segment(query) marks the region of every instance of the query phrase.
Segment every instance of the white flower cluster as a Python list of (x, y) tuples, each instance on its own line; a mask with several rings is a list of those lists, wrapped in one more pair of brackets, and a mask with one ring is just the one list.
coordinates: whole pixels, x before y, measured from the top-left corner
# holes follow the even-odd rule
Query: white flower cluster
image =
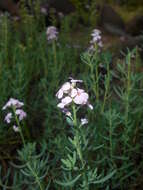
[[(14, 108), (13, 112), (15, 109), (15, 114), (18, 118), (20, 122), (21, 121), (25, 118), (26, 118), (27, 114), (20, 108), (25, 105), (24, 104), (24, 103), (19, 101), (19, 100), (12, 98), (10, 98), (8, 102), (3, 106), (2, 110), (5, 110), (9, 108)], [(6, 114), (4, 121), (5, 119), (5, 122), (9, 124), (14, 116), (13, 116), (12, 112), (8, 112), (7, 115)], [(13, 124), (13, 128), (15, 132), (18, 132), (19, 130), (18, 126), (14, 125)]]
[(74, 103), (78, 105), (86, 105), (91, 109), (93, 109), (93, 106), (90, 104), (89, 103), (88, 98), (89, 100), (89, 95), (84, 90), (77, 87), (77, 83), (81, 83), (84, 81), (80, 80), (75, 80), (71, 78), (70, 77), (70, 82), (67, 82), (63, 84), (61, 88), (60, 88), (56, 94), (56, 96), (59, 100), (60, 98), (60, 103), (56, 106), (62, 109), (65, 113), (70, 115), (70, 112), (68, 111), (64, 111), (67, 109), (67, 105), (68, 106), (72, 103)]
[(97, 29), (94, 29), (91, 34), (92, 40), (90, 42), (91, 46), (90, 44), (89, 51), (94, 51), (95, 49), (96, 44), (98, 46), (96, 47), (102, 48), (103, 46), (101, 34), (101, 31)]
[(46, 31), (46, 34), (48, 42), (52, 43), (51, 42), (58, 39), (58, 33), (57, 28), (53, 26), (49, 26)]

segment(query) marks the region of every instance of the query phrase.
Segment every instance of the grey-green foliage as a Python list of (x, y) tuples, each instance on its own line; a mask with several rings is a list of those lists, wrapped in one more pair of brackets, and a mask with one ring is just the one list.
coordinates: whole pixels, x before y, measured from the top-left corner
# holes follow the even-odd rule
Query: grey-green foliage
[[(37, 152), (36, 143), (27, 143), (25, 147), (22, 148), (22, 150), (18, 150), (18, 156), (16, 162), (11, 162), (9, 163), (11, 166), (7, 173), (7, 175), (0, 180), (0, 186), (1, 186), (6, 189), (15, 189), (20, 190), (23, 186), (27, 187), (25, 188), (30, 190), (34, 189), (41, 190), (43, 189), (44, 190), (49, 188), (50, 181), (45, 182), (44, 180), (48, 173), (49, 168), (48, 163), (49, 156), (47, 152), (46, 151), (46, 143), (43, 142), (39, 148), (39, 155)], [(12, 179), (13, 183), (10, 188), (8, 185), (10, 179)], [(1, 175), (2, 177), (2, 172)], [(13, 170), (14, 168), (14, 172)]]
[[(142, 93), (143, 89), (142, 82), (143, 76), (138, 67), (137, 53), (136, 49), (131, 52), (129, 51), (125, 58), (116, 64), (118, 66), (114, 66), (114, 70), (112, 69), (112, 65), (109, 64), (111, 60), (107, 54), (98, 54), (95, 58), (90, 55), (86, 54), (81, 59), (86, 63), (88, 69), (91, 74), (88, 76), (85, 75), (84, 78), (87, 82), (87, 88), (96, 94), (97, 94), (97, 84), (99, 87), (99, 100), (97, 103), (97, 96), (96, 97), (96, 101), (93, 101), (94, 106), (95, 104), (94, 114), (90, 113), (90, 117), (93, 122), (91, 125), (92, 133), (93, 137), (91, 137), (92, 141), (91, 142), (92, 144), (90, 148), (91, 152), (96, 155), (95, 163), (99, 164), (100, 168), (104, 168), (106, 165), (106, 169), (117, 169), (115, 175), (113, 175), (110, 181), (110, 189), (122, 188), (126, 188), (127, 183), (129, 183), (130, 179), (135, 179), (137, 175), (141, 175), (141, 169), (142, 163), (140, 159), (142, 153), (141, 153), (142, 142), (141, 140), (142, 136), (142, 114), (143, 108)], [(106, 183), (99, 186), (101, 188), (107, 188)], [(138, 167), (136, 167), (136, 160), (140, 161)], [(96, 71), (98, 71), (99, 78), (96, 78)], [(102, 70), (104, 70), (104, 75), (102, 78)], [(96, 150), (96, 145), (101, 148)], [(100, 66), (102, 63), (102, 69), (101, 71)], [(141, 144), (138, 144), (138, 139), (141, 143)]]
[(97, 167), (100, 166), (95, 163), (90, 166), (89, 163), (87, 155), (88, 155), (88, 151), (89, 143), (88, 145), (89, 138), (86, 134), (83, 128), (83, 125), (81, 128), (77, 129), (73, 125), (71, 129), (73, 132), (74, 137), (72, 138), (69, 137), (68, 139), (70, 143), (70, 147), (66, 147), (66, 158), (62, 159), (61, 158), (62, 165), (61, 167), (63, 171), (62, 170), (64, 180), (55, 180), (55, 183), (62, 186), (66, 189), (70, 188), (72, 189), (76, 189), (81, 190), (79, 189), (87, 190), (94, 186), (95, 189), (97, 185), (98, 184), (103, 184), (111, 178), (112, 178), (116, 171), (115, 169), (109, 172), (106, 176), (102, 173), (103, 174), (99, 174)]

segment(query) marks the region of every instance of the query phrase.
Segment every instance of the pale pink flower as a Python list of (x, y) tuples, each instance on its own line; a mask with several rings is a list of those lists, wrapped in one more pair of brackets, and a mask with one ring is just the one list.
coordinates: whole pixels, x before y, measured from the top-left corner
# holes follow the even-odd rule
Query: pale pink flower
[(57, 28), (53, 26), (49, 26), (47, 29), (46, 33), (47, 37), (47, 39), (50, 43), (51, 42), (58, 39), (58, 33)]
[[(102, 48), (103, 46), (101, 34), (101, 31), (97, 29), (94, 29), (92, 33), (91, 34), (92, 40), (90, 42), (90, 48), (89, 46), (88, 51), (92, 53), (93, 52), (97, 49), (95, 48), (96, 46), (100, 48)], [(100, 53), (100, 49), (98, 50)]]
[[(82, 83), (84, 81), (80, 80), (76, 80), (70, 77), (70, 82), (68, 82), (64, 83), (57, 93), (56, 92), (56, 97), (62, 100), (58, 103), (57, 107), (63, 110), (67, 109), (64, 107), (71, 105), (69, 104), (74, 103), (78, 105), (86, 105), (91, 109), (93, 109), (92, 105), (89, 104), (88, 100), (89, 96), (88, 93), (86, 93), (83, 89), (77, 88), (76, 84), (78, 83)], [(62, 112), (66, 113), (65, 111)]]
[(86, 118), (82, 118), (81, 121), (81, 125), (83, 125), (88, 124), (88, 120)]
[(83, 91), (85, 90), (79, 89), (78, 88), (78, 92), (75, 98), (73, 99), (74, 103), (81, 105), (83, 105), (87, 104), (89, 96), (86, 92)]
[(10, 123), (12, 118), (12, 113), (8, 113), (5, 117), (5, 119), (3, 119), (7, 122), (5, 123)]
[(4, 110), (10, 107), (14, 106), (15, 108), (19, 108), (23, 106), (24, 104), (24, 103), (19, 101), (19, 100), (12, 98), (10, 98), (8, 102), (3, 106), (2, 110)]
[(25, 119), (27, 115), (26, 112), (25, 112), (21, 109), (17, 109), (15, 112), (15, 114), (19, 116), (19, 119), (20, 121), (24, 119), (24, 117)]

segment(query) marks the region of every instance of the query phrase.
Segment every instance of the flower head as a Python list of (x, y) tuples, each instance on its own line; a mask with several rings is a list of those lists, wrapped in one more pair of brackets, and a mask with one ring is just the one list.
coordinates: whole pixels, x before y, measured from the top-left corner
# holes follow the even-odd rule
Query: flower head
[(91, 34), (92, 40), (90, 42), (90, 46), (88, 50), (90, 51), (88, 52), (93, 52), (97, 49), (95, 47), (96, 45), (99, 49), (103, 47), (102, 39), (101, 35), (101, 31), (97, 29), (94, 29)]
[(47, 29), (46, 33), (47, 37), (47, 39), (50, 43), (51, 42), (58, 39), (58, 33), (57, 28), (53, 26), (49, 26)]
[(4, 110), (10, 107), (21, 108), (24, 104), (24, 103), (19, 101), (19, 100), (12, 98), (10, 98), (8, 102), (3, 106), (2, 110)]
[[(19, 130), (19, 122), (23, 120), (27, 116), (26, 112), (22, 111), (24, 110), (20, 108), (24, 105), (24, 103), (19, 101), (19, 100), (12, 98), (10, 98), (8, 102), (3, 106), (2, 110), (5, 110), (9, 108), (10, 109), (11, 107), (11, 112), (8, 112), (6, 116), (5, 117), (4, 121), (9, 124), (12, 122), (15, 122), (11, 120), (13, 119), (14, 121), (14, 117), (16, 122), (18, 126), (18, 127), (15, 125), (13, 125), (13, 130), (16, 132), (20, 131)], [(17, 123), (17, 118), (20, 121), (18, 122)]]
[(20, 121), (24, 119), (24, 117), (25, 119), (27, 115), (26, 112), (25, 112), (21, 109), (17, 109), (15, 112), (15, 114), (19, 116), (19, 119)]
[(71, 103), (73, 103), (80, 106), (84, 105), (88, 105), (91, 109), (92, 105), (88, 102), (89, 97), (88, 92), (87, 94), (84, 90), (77, 87), (77, 83), (81, 83), (84, 81), (80, 80), (76, 80), (72, 78), (68, 78), (70, 79), (70, 82), (67, 82), (63, 84), (61, 88), (60, 88), (56, 94), (56, 96), (59, 100), (60, 98), (60, 103), (58, 103), (57, 107), (61, 108), (59, 109), (64, 109), (65, 107), (70, 106)]
[(10, 111), (5, 117), (4, 122), (5, 120), (7, 124), (8, 122), (8, 125), (11, 121), (12, 117), (12, 113)]

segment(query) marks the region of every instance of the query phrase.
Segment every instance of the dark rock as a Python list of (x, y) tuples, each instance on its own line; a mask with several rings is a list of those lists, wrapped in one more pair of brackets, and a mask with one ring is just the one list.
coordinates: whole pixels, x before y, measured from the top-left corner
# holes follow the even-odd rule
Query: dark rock
[(8, 11), (9, 13), (13, 15), (17, 15), (18, 17), (18, 11), (19, 13), (18, 8), (18, 7), (16, 3), (15, 3), (11, 0), (0, 0), (0, 9)]
[(143, 15), (138, 15), (136, 16), (128, 22), (126, 28), (126, 32), (134, 36), (135, 36), (139, 35), (143, 33)]
[(65, 15), (66, 14), (68, 14), (74, 11), (75, 11), (75, 7), (73, 5), (70, 1), (71, 0), (47, 0), (47, 3), (50, 8), (55, 8), (57, 12), (61, 12)]
[(98, 11), (99, 9), (99, 18), (98, 25), (104, 28), (105, 30), (106, 31), (114, 35), (118, 35), (120, 36), (125, 34), (125, 25), (123, 20), (117, 12), (109, 5), (99, 5), (97, 8)]
[(58, 27), (60, 27), (60, 24), (64, 16), (71, 13), (75, 11), (75, 7), (73, 5), (70, 1), (71, 0), (46, 0), (44, 4), (41, 4), (41, 13), (45, 15), (46, 26), (51, 25), (49, 24), (53, 24), (52, 22), (53, 18), (55, 19), (54, 22), (55, 22), (54, 24)]

